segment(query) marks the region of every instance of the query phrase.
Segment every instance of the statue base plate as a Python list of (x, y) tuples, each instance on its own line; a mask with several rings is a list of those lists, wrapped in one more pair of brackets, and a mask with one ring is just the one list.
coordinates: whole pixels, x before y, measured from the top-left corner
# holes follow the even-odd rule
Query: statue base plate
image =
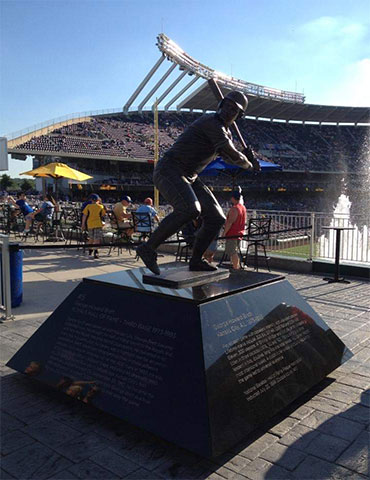
[(174, 264), (174, 265), (161, 270), (161, 275), (147, 274), (143, 274), (143, 283), (164, 286), (170, 288), (178, 288), (203, 285), (203, 284), (228, 278), (230, 276), (230, 272), (226, 269), (222, 268), (215, 271), (206, 271), (202, 272), (198, 271), (190, 271), (188, 264), (179, 267), (178, 264)]

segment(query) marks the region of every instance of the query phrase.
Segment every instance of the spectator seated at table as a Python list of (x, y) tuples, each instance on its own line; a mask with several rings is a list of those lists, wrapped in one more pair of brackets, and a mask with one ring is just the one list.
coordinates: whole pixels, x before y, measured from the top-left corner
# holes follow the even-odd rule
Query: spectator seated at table
[(113, 210), (117, 223), (118, 229), (127, 229), (126, 234), (130, 236), (133, 232), (131, 220), (132, 216), (130, 215), (132, 214), (127, 212), (127, 208), (129, 207), (132, 202), (131, 196), (123, 195), (120, 202), (118, 202), (114, 205)]
[(51, 221), (53, 218), (54, 211), (58, 210), (57, 209), (57, 205), (56, 202), (52, 196), (53, 195), (47, 194), (43, 197), (43, 202), (40, 208), (33, 213), (31, 214), (33, 219), (39, 222)]
[[(137, 216), (138, 220), (138, 224), (136, 228), (138, 232), (143, 233), (151, 233), (154, 221), (159, 222), (159, 218), (157, 212), (153, 207), (153, 201), (149, 196), (144, 200), (144, 204), (139, 207), (136, 211)], [(143, 219), (140, 219), (140, 214), (148, 214), (150, 217), (151, 225), (145, 220), (145, 215), (142, 215)]]
[(33, 211), (32, 207), (28, 204), (26, 197), (26, 195), (24, 192), (20, 192), (17, 196), (17, 201), (14, 200), (13, 197), (9, 196), (8, 199), (16, 208), (20, 210), (24, 217), (25, 221), (25, 226), (24, 233), (29, 233), (30, 229), (33, 219)]

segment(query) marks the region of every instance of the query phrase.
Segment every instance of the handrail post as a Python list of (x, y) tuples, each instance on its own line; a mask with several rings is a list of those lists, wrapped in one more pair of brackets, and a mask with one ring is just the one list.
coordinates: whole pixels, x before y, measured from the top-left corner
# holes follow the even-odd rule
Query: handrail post
[(11, 289), (10, 266), (9, 243), (9, 236), (1, 236), (2, 242), (2, 270), (1, 281), (5, 311), (5, 314), (1, 317), (3, 321), (14, 320), (14, 317), (11, 312)]
[(308, 260), (311, 261), (312, 261), (314, 256), (315, 234), (315, 213), (313, 212), (311, 212), (311, 228), (310, 247), (309, 257)]

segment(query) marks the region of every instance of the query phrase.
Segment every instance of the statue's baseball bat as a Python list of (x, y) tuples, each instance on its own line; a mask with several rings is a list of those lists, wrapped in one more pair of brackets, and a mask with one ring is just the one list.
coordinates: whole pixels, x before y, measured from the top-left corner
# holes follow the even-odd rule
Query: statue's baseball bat
[[(234, 121), (230, 127), (237, 138), (241, 144), (244, 152), (247, 153), (247, 159), (251, 162), (253, 166), (255, 171), (260, 171), (260, 166), (257, 160), (253, 151), (246, 143), (236, 123)], [(220, 102), (224, 97), (220, 88), (216, 81), (213, 79), (208, 79), (208, 83), (210, 87), (218, 102)], [(248, 153), (251, 152), (251, 154)]]

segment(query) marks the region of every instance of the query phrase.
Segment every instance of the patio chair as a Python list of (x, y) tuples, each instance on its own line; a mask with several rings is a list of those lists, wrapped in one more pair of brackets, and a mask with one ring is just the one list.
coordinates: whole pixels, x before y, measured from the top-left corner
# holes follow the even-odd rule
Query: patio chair
[[(249, 219), (247, 235), (248, 244), (244, 259), (244, 263), (249, 266), (249, 260), (253, 258), (253, 263), (254, 269), (258, 272), (259, 265), (259, 261), (262, 257), (269, 272), (271, 271), (268, 262), (269, 258), (266, 253), (265, 242), (269, 240), (270, 238), (271, 218), (259, 217), (261, 218), (253, 218)], [(249, 255), (250, 247), (254, 250), (253, 254)], [(260, 252), (263, 255), (259, 255)]]
[(131, 214), (132, 216), (134, 231), (136, 237), (139, 242), (143, 242), (149, 238), (153, 230), (152, 219), (149, 213), (143, 212), (132, 212)]
[(133, 221), (130, 221), (128, 226), (120, 227), (116, 216), (113, 210), (107, 211), (107, 213), (113, 233), (113, 234), (108, 254), (108, 257), (111, 253), (112, 249), (117, 248), (118, 256), (123, 249), (123, 246), (127, 248), (130, 255), (131, 255), (131, 247), (133, 243), (131, 236), (134, 229), (134, 225)]

